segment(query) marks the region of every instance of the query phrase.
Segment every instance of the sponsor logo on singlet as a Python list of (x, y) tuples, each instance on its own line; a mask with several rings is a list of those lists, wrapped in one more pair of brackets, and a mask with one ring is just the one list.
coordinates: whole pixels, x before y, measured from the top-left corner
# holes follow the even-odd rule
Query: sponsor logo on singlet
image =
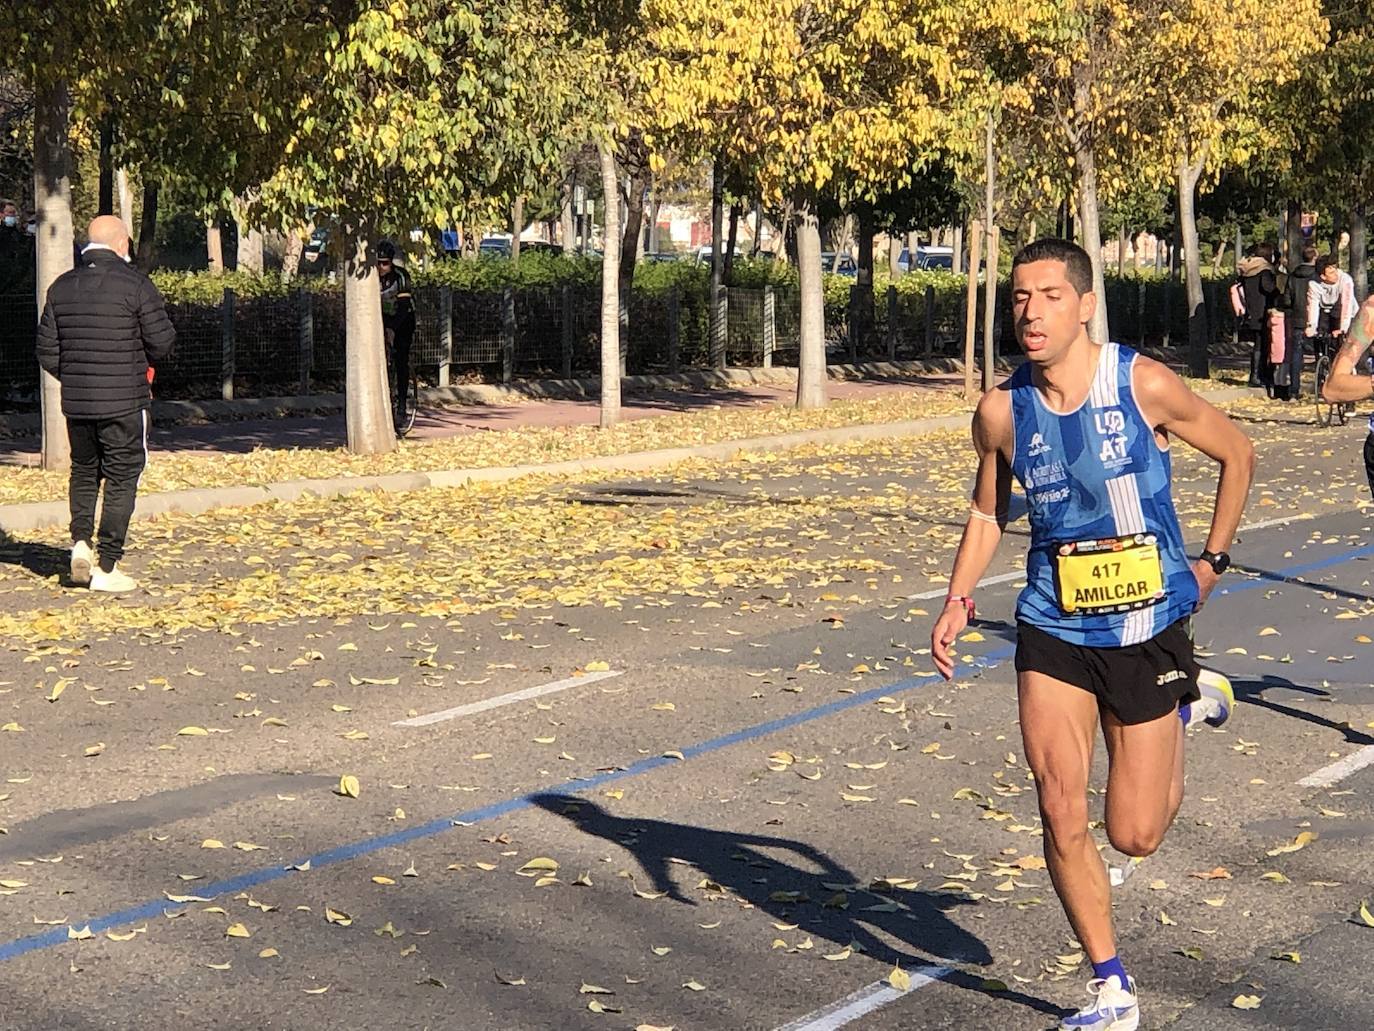
[(1132, 459), (1128, 452), (1128, 440), (1125, 433), (1126, 425), (1126, 415), (1120, 408), (1108, 408), (1094, 412), (1094, 423), (1096, 431), (1100, 438), (1098, 457), (1105, 469), (1115, 471), (1132, 464)]

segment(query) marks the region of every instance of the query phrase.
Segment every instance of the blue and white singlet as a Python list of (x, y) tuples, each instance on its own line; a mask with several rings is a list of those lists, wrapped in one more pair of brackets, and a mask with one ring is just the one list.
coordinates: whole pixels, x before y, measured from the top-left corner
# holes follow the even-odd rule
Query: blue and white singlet
[[(1012, 471), (1026, 493), (1032, 540), (1027, 562), (1027, 583), (1018, 600), (1015, 617), (1069, 643), (1106, 649), (1146, 642), (1195, 610), (1199, 595), (1171, 495), (1171, 455), (1160, 447), (1132, 392), (1132, 372), (1136, 351), (1110, 342), (1103, 346), (1089, 395), (1075, 411), (1061, 414), (1050, 409), (1031, 380), (1032, 364), (1024, 363), (1010, 379), (1015, 442)], [(1158, 549), (1162, 596), (1152, 597), (1127, 611), (1067, 612), (1060, 601), (1056, 560), (1066, 543), (1113, 540), (1152, 542)]]

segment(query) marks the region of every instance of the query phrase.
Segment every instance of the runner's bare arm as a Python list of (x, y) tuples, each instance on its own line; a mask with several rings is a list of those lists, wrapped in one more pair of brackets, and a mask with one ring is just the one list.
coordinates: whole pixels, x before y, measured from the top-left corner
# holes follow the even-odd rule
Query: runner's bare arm
[[(950, 596), (970, 597), (996, 552), (1007, 520), (1010, 505), (1012, 432), (1010, 396), (1005, 390), (995, 390), (986, 395), (979, 404), (973, 419), (972, 434), (978, 460), (970, 511), (956, 555), (949, 586)], [(952, 647), (958, 635), (967, 625), (968, 613), (962, 603), (947, 602), (932, 631), (932, 655), (941, 674), (949, 680), (953, 673)]]
[[(1216, 461), (1221, 467), (1211, 525), (1205, 547), (1212, 552), (1227, 551), (1239, 526), (1253, 477), (1256, 459), (1253, 444), (1231, 419), (1188, 388), (1173, 371), (1159, 362), (1143, 358), (1137, 360), (1134, 376), (1135, 395), (1143, 413), (1151, 425), (1182, 440)], [(1201, 598), (1204, 602), (1218, 578), (1207, 563), (1197, 562), (1194, 567), (1201, 590)]]
[(1332, 369), (1322, 386), (1322, 398), (1331, 403), (1360, 401), (1374, 396), (1374, 376), (1359, 373), (1357, 369), (1358, 363), (1374, 342), (1374, 294), (1360, 308), (1347, 336), (1334, 361)]

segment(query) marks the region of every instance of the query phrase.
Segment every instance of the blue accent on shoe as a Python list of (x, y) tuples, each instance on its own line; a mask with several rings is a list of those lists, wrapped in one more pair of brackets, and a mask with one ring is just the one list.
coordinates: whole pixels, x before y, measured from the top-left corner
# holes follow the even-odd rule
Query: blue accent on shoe
[(1126, 972), (1118, 956), (1114, 955), (1108, 959), (1099, 963), (1093, 963), (1094, 978), (1105, 980), (1114, 975), (1118, 977), (1120, 985), (1126, 986), (1130, 983)]

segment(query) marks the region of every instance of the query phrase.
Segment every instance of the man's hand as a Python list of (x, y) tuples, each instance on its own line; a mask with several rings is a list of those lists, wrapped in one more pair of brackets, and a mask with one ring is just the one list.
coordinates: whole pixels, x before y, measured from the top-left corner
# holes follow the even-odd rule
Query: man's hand
[(1213, 590), (1221, 578), (1209, 563), (1199, 559), (1194, 562), (1192, 568), (1199, 587), (1199, 600), (1196, 608), (1200, 610), (1207, 601)]
[(946, 603), (943, 610), (932, 631), (931, 650), (937, 669), (946, 680), (953, 680), (954, 660), (952, 649), (958, 635), (968, 626), (968, 612), (962, 603), (951, 601)]

